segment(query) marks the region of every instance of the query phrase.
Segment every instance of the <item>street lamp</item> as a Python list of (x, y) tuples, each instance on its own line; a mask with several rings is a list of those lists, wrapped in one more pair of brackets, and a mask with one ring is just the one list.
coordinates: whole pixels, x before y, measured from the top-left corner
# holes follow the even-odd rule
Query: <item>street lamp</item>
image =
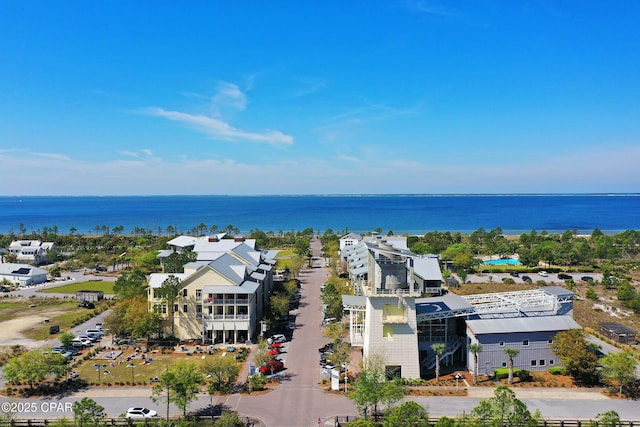
[(132, 382), (131, 380), (132, 385), (135, 385), (134, 374), (135, 364), (131, 363), (127, 365), (127, 368), (131, 368)]
[(104, 364), (100, 365), (101, 364), (94, 364), (94, 368), (97, 370), (98, 374), (98, 381), (100, 385), (101, 383), (101, 371), (106, 369), (108, 365)]

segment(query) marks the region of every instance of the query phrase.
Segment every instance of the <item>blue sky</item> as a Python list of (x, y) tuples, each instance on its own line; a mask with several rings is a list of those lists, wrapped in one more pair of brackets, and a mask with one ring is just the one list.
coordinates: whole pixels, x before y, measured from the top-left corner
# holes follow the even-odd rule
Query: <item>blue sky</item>
[(255, 194), (639, 192), (640, 179), (640, 1), (430, 1), (426, 0), (235, 2), (191, 1), (25, 1), (0, 2), (0, 195)]

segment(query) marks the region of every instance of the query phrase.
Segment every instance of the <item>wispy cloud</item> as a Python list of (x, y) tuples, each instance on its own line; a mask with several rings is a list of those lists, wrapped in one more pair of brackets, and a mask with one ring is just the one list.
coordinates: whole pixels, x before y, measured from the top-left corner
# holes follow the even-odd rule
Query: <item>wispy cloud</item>
[(451, 17), (457, 16), (454, 10), (451, 9), (431, 1), (422, 0), (418, 1), (414, 1), (410, 4), (412, 8), (420, 12), (427, 14), (440, 16)]
[(65, 161), (70, 160), (70, 157), (64, 154), (56, 153), (49, 153), (35, 152), (30, 153), (34, 156), (41, 157), (49, 159), (60, 160)]
[(202, 115), (197, 115), (176, 111), (170, 111), (160, 108), (148, 108), (140, 111), (144, 114), (163, 118), (184, 124), (206, 134), (215, 139), (231, 141), (237, 141), (244, 140), (256, 142), (262, 142), (277, 145), (288, 145), (293, 144), (294, 140), (292, 136), (288, 135), (276, 130), (267, 130), (260, 132), (251, 132), (236, 128), (224, 121), (216, 118)]
[[(151, 116), (159, 117), (184, 124), (215, 139), (231, 141), (248, 141), (280, 145), (288, 145), (293, 144), (295, 138), (277, 130), (268, 129), (261, 131), (247, 131), (231, 125), (227, 120), (223, 119), (224, 113), (233, 110), (232, 114), (246, 109), (249, 103), (245, 93), (237, 84), (221, 81), (217, 85), (215, 95), (209, 96), (194, 92), (182, 92), (184, 97), (206, 102), (206, 108), (200, 108), (199, 111), (207, 110), (207, 114), (196, 114), (180, 111), (174, 111), (163, 108), (155, 107), (141, 109), (136, 112)], [(255, 76), (249, 76), (247, 80), (247, 87), (251, 87), (254, 83)]]
[(122, 155), (120, 156), (131, 157), (137, 159), (147, 159), (153, 156), (153, 154), (152, 150), (148, 149), (142, 149), (137, 151), (133, 151), (123, 150), (117, 151), (117, 154)]
[(236, 84), (225, 82), (220, 82), (217, 93), (213, 96), (212, 100), (213, 106), (227, 106), (242, 110), (246, 109), (247, 103), (247, 98), (244, 92), (243, 93)]
[(301, 77), (297, 79), (302, 83), (303, 86), (294, 92), (292, 96), (295, 98), (306, 96), (316, 92), (327, 87), (328, 83), (324, 79), (320, 79), (307, 77)]

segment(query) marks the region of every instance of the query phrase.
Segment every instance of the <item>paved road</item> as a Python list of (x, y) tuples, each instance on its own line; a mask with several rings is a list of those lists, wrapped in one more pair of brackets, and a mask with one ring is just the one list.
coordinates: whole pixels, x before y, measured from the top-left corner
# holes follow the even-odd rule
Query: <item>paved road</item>
[(262, 419), (267, 426), (317, 426), (319, 417), (324, 422), (336, 415), (353, 415), (357, 413), (355, 407), (351, 401), (341, 396), (325, 392), (327, 386), (320, 385), (321, 373), (318, 348), (330, 341), (322, 337), (321, 323), (324, 316), (321, 309), (320, 288), (329, 276), (328, 270), (322, 267), (324, 261), (321, 257), (321, 243), (316, 238), (310, 243), (314, 255), (313, 267), (301, 271), (301, 298), (296, 320), (296, 328), (293, 333), (293, 338), (287, 347), (286, 368), (286, 378), (275, 390), (267, 394), (256, 396), (229, 397), (229, 399), (241, 415)]

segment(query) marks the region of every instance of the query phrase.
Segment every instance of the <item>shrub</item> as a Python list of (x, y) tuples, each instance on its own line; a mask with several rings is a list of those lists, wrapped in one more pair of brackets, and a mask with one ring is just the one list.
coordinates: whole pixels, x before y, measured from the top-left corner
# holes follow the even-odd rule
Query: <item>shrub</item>
[(555, 366), (550, 368), (547, 371), (553, 375), (565, 375), (565, 371), (563, 367), (559, 366)]

